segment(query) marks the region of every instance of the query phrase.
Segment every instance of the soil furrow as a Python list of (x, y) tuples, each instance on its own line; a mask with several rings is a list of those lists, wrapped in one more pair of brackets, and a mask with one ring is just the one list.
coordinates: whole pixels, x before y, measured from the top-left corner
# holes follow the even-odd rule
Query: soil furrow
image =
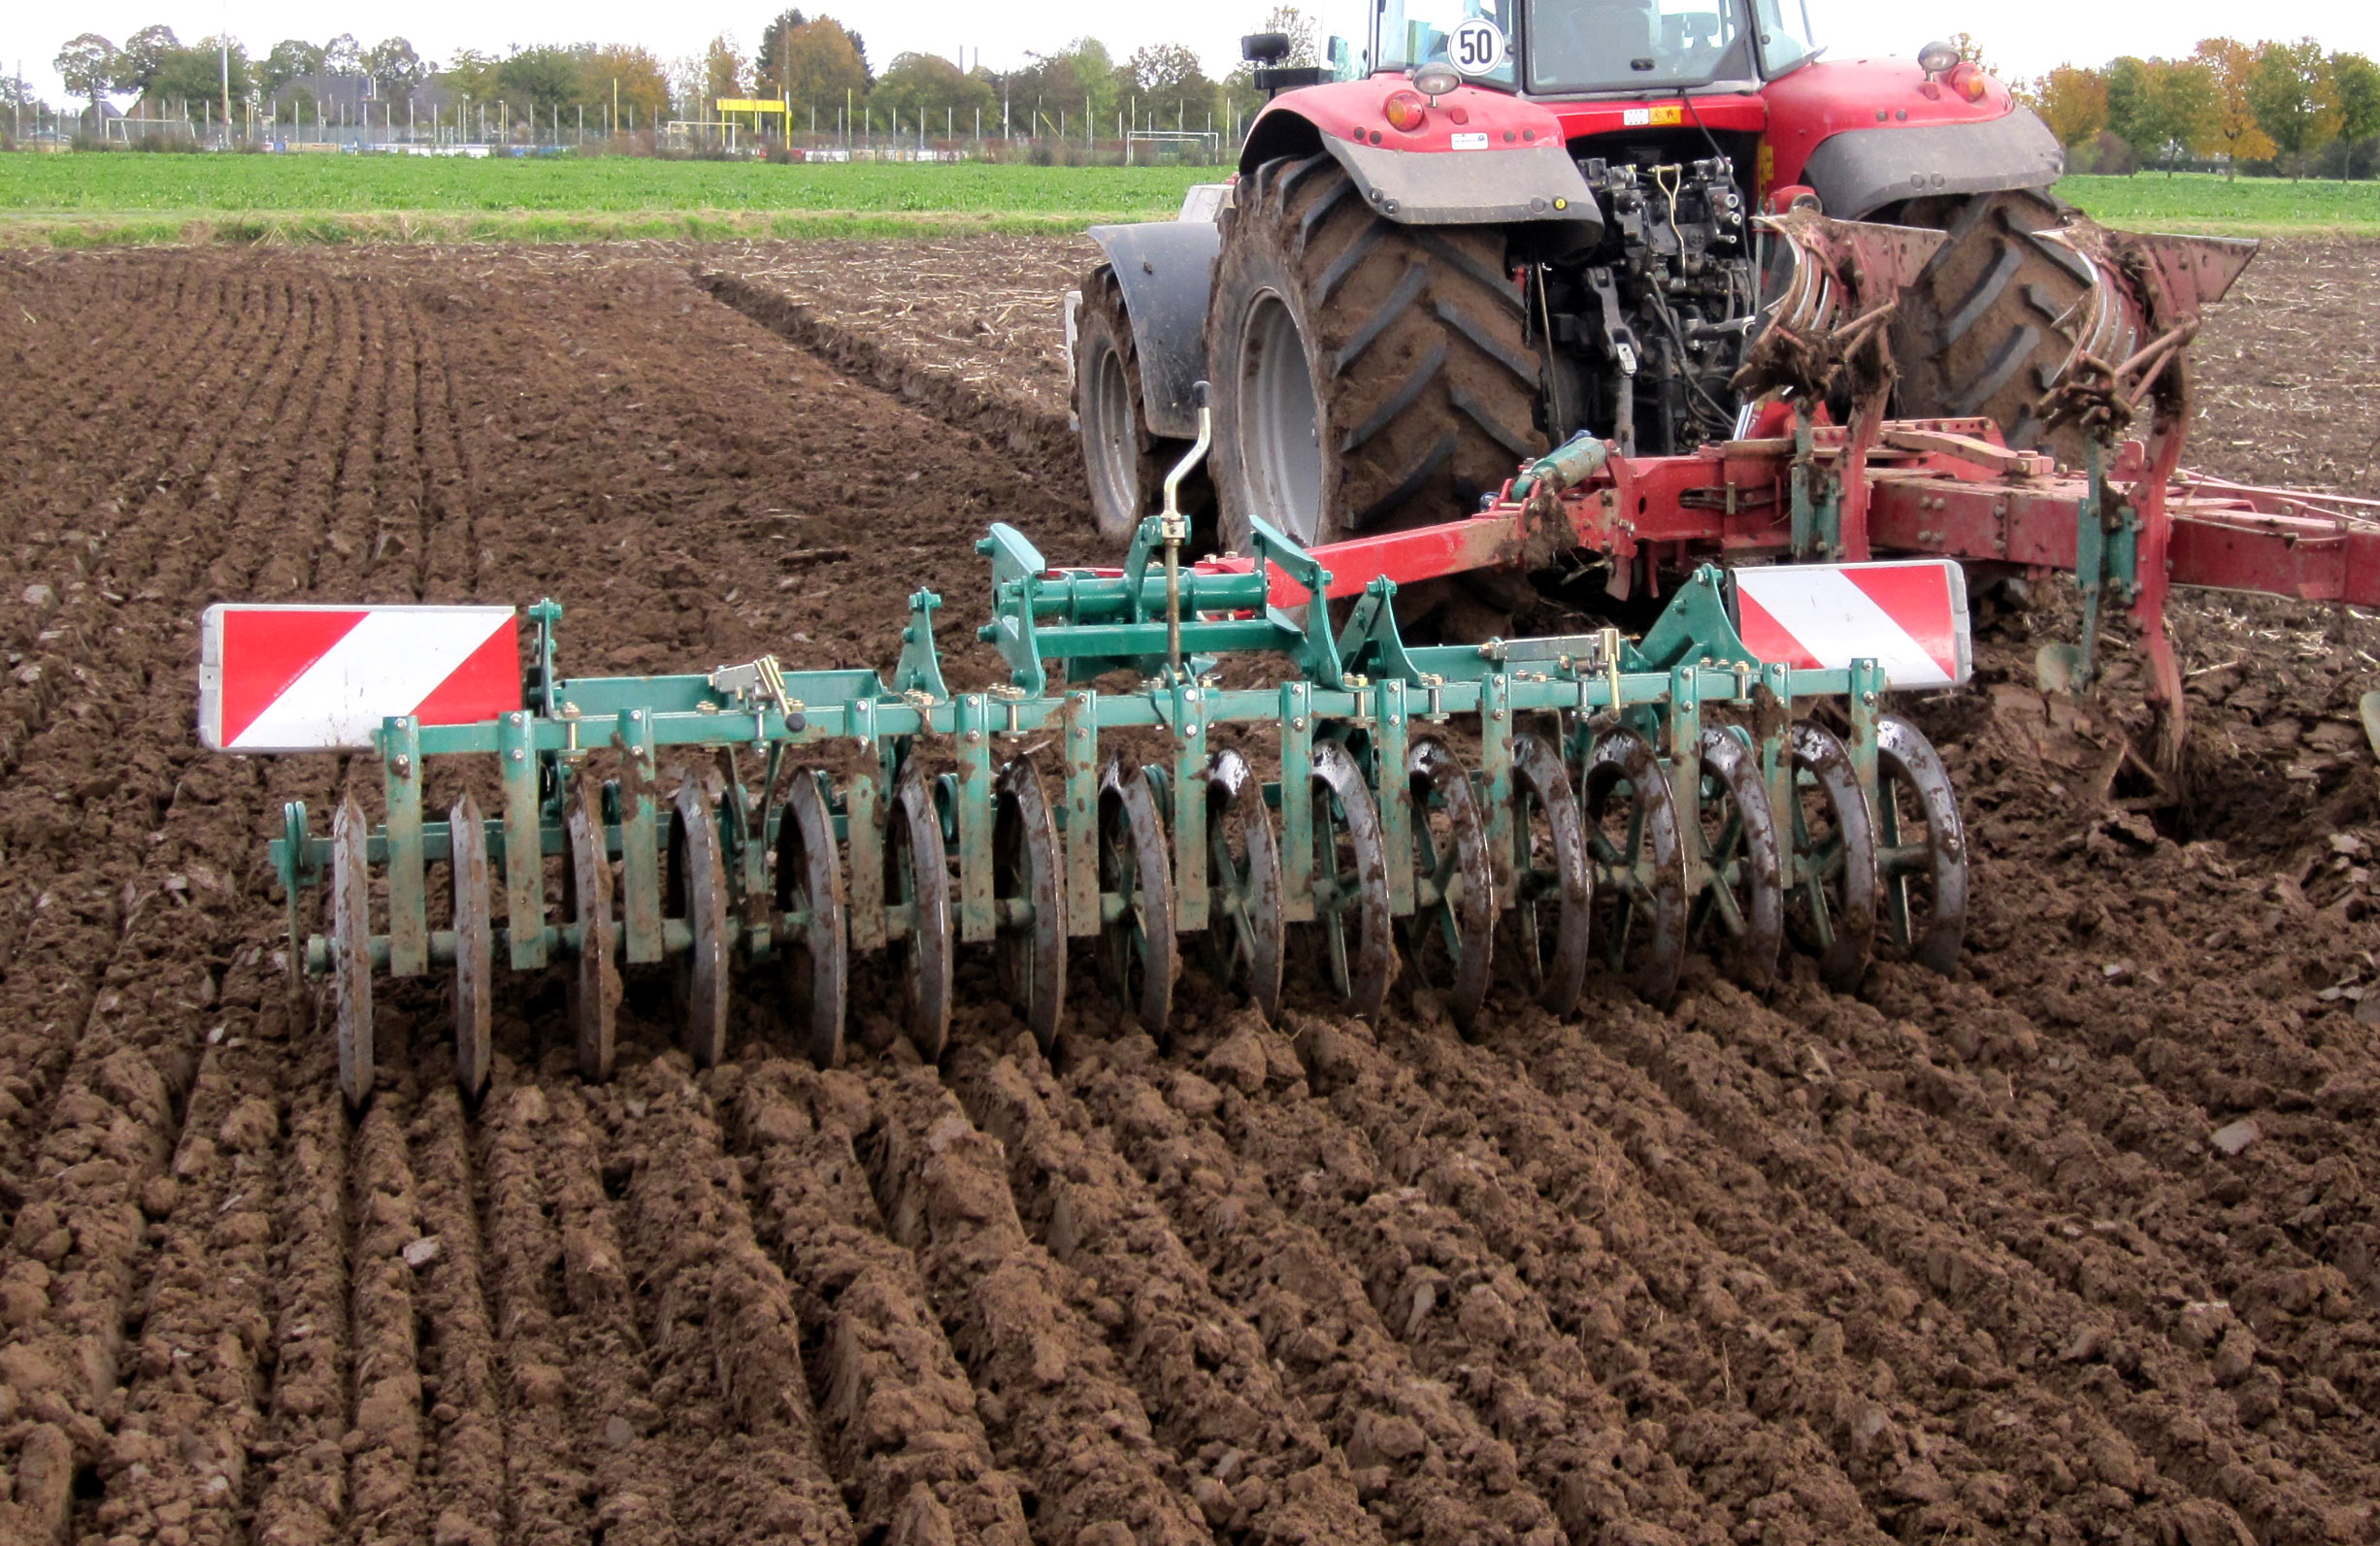
[(1636, 1444), (1662, 1460), (1673, 1487), (1691, 1477), (1711, 1511), (1772, 1519), (1778, 1497), (1792, 1497), (1803, 1527), (1829, 1538), (1880, 1526), (1893, 1534), (1973, 1538), (2000, 1518), (2009, 1483), (1942, 1425), (1933, 1423), (1821, 1333), (1822, 1309), (1781, 1296), (1755, 1266), (1705, 1240), (1691, 1216), (1679, 1216), (1629, 1184), (1624, 1160), (1577, 1118), (1509, 1073), (1496, 1053), (1447, 1040), (1446, 1028), (1385, 1027), (1376, 1035), (1303, 1015), (1290, 1020), (1308, 1078), (1332, 1109), (1370, 1138), (1393, 1176), (1466, 1222), (1540, 1297), (1554, 1327), (1577, 1340), (1598, 1379), (1641, 1426)]
[(670, 1055), (631, 1070), (603, 1109), (617, 1143), (611, 1164), (630, 1170), (623, 1209), (652, 1368), (650, 1404), (693, 1450), (679, 1483), (681, 1537), (727, 1546), (774, 1539), (846, 1546), (856, 1539), (853, 1523), (828, 1471), (802, 1365), (802, 1332), (783, 1275), (755, 1242), (738, 1170), (726, 1154), (706, 1095), (692, 1083), (683, 1055)]
[(1041, 1243), (1121, 1312), (1108, 1336), (1120, 1364), (1151, 1416), (1158, 1441), (1191, 1467), (1190, 1490), (1211, 1527), (1237, 1541), (1378, 1540), (1377, 1529), (1364, 1512), (1344, 1458), (1285, 1390), (1255, 1328), (1220, 1297), (1149, 1195), (1145, 1184), (1107, 1144), (1084, 1137), (1084, 1116), (1049, 1074), (1038, 1052), (996, 1059), (973, 1047), (960, 1047), (950, 1069), (956, 1093), (977, 1126), (1000, 1139), (1008, 1155), (1021, 1215)]
[(1008, 1189), (1006, 1160), (997, 1141), (980, 1133), (929, 1069), (873, 1079), (875, 1128), (862, 1151), (893, 1237), (914, 1250), (959, 1356), (967, 1363), (997, 1446), (1012, 1468), (1032, 1477), (1037, 1539), (1107, 1543), (1191, 1543), (1212, 1539), (1202, 1511), (1188, 1495), (1179, 1459), (1156, 1447), (1145, 1408), (1116, 1374), (1105, 1338), (1085, 1321), (1113, 1312), (1080, 1278), (1030, 1242)]
[[(1947, 1411), (1961, 1387), (1999, 1388), (2071, 1443), (2103, 1492), (2097, 1506), (2119, 1512), (2143, 1499), (2171, 1508), (2202, 1499), (2253, 1521), (2266, 1539), (2334, 1540), (2350, 1517), (2344, 1501), (2238, 1424), (2188, 1393), (2206, 1387), (2206, 1374), (2137, 1330), (2128, 1334), (2137, 1386), (2118, 1367), (2078, 1345), (2093, 1319), (2082, 1304), (1992, 1242), (1961, 1236), (1944, 1222), (1941, 1197), (1842, 1154), (1837, 1144), (1758, 1112), (1747, 1087), (1756, 1083), (1695, 1020), (1706, 1000), (1684, 1000), (1675, 1022), (1611, 996), (1598, 1030), (1647, 1080), (1613, 1111), (1645, 1174), (1671, 1190), (1724, 1175), (1724, 1199), (1696, 1198), (1704, 1226), (1781, 1281), (1816, 1291), (1852, 1273), (1902, 1312), (1844, 1329), (1912, 1372), (1911, 1388), (1933, 1388)], [(1636, 1084), (1593, 1053), (1594, 1073), (1564, 1071), (1548, 1090), (1573, 1092), (1582, 1073), (1603, 1089)], [(1563, 1045), (1531, 1062), (1550, 1078), (1573, 1049)], [(1910, 1337), (1900, 1323), (1909, 1313), (1934, 1324), (1934, 1335)], [(2064, 1491), (2055, 1469), (2045, 1471), (2050, 1490)], [(1693, 1167), (1670, 1164), (1669, 1155), (1693, 1156)]]
[(756, 1226), (788, 1274), (810, 1343), (806, 1359), (810, 1386), (862, 1538), (888, 1532), (924, 1540), (923, 1526), (941, 1521), (954, 1542), (1025, 1546), (1027, 1523), (1017, 1481), (995, 1462), (973, 1389), (946, 1338), (912, 1253), (890, 1239), (849, 1133), (867, 1126), (864, 1114), (848, 1122), (814, 1120), (813, 1108), (866, 1111), (868, 1096), (854, 1077), (774, 1059), (714, 1075), (713, 1088), (726, 1092), (734, 1143), (748, 1165)]
[[(482, 1187), (472, 1122), (451, 1081), (425, 1074), (426, 1088), (408, 1132), (423, 1242), (415, 1246), (424, 1339), (421, 1384), (432, 1431), (423, 1481), (434, 1540), (441, 1546), (491, 1546), (512, 1535), (506, 1476), (512, 1437), (486, 1278), (487, 1245), (482, 1224)], [(437, 1068), (435, 1049), (425, 1060)]]
[[(1693, 1533), (1712, 1504), (1691, 1497), (1668, 1465), (1648, 1473), (1641, 1455), (1667, 1437), (1659, 1426), (1632, 1427), (1623, 1399), (1603, 1388), (1581, 1344), (1557, 1319), (1584, 1329), (1594, 1310), (1563, 1316), (1464, 1211), (1389, 1172), (1362, 1126), (1341, 1121), (1342, 1102), (1306, 1100), (1307, 1074), (1289, 1039), (1243, 1011), (1211, 1035), (1175, 1037), (1176, 1053), (1200, 1055), (1200, 1102), (1236, 1151), (1273, 1173), (1328, 1177), (1297, 1188), (1293, 1211), (1337, 1243), (1424, 1367), (1457, 1376), (1490, 1347), (1499, 1378), (1471, 1397), (1577, 1535), (1643, 1521)], [(1752, 1489), (1775, 1528), (1816, 1538), (1875, 1539), (1875, 1526), (1851, 1483), (1795, 1415), (1774, 1427), (1744, 1430), (1739, 1464), (1770, 1467), (1767, 1482)], [(1419, 1164), (1429, 1147), (1415, 1143), (1407, 1126), (1388, 1125), (1381, 1134), (1409, 1166)], [(1631, 1347), (1614, 1358), (1613, 1372), (1641, 1365), (1645, 1354)], [(1747, 1501), (1739, 1497), (1715, 1503), (1724, 1530)]]
[(1292, 1389), (1345, 1456), (1366, 1504), (1390, 1538), (1427, 1542), (1496, 1541), (1542, 1546), (1562, 1538), (1553, 1512), (1524, 1478), (1510, 1447), (1445, 1383), (1421, 1371), (1371, 1300), (1361, 1279), (1316, 1231), (1293, 1219), (1262, 1171), (1243, 1165), (1221, 1136), (1193, 1115), (1207, 1092), (1175, 1079), (1160, 1089), (1152, 1043), (1138, 1035), (1095, 1049), (1080, 1046), (1064, 1084), (1107, 1129), (1163, 1203), (1175, 1232), (1197, 1253), (1217, 1288), (1254, 1322)]
[[(225, 981), (219, 1018), (210, 1030), (171, 1172), (146, 1183), (140, 1202), (161, 1242), (143, 1272), (139, 1335), (116, 1422), (98, 1471), (107, 1488), (89, 1522), (111, 1536), (181, 1530), (193, 1546), (228, 1546), (245, 1538), (241, 1516), (252, 1448), (265, 1433), (265, 1399), (276, 1355), (274, 1277), (275, 1176), (281, 1156), (284, 1097), (281, 1080), (293, 1056), (282, 985), (250, 945)], [(46, 1270), (26, 1286), (46, 1287)]]

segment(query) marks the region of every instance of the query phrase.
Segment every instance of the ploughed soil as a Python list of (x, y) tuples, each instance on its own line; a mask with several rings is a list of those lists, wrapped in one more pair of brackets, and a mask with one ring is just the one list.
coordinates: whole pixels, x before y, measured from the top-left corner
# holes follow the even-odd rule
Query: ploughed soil
[[(1162, 1044), (1077, 972), (1067, 1055), (1045, 1061), (969, 957), (951, 1053), (921, 1068), (863, 992), (845, 1068), (811, 1069), (769, 978), (739, 976), (730, 1062), (699, 1073), (675, 1047), (669, 979), (630, 976), (614, 1081), (576, 1077), (559, 975), (498, 978), (494, 1088), (475, 1110), (453, 1094), (445, 983), (382, 984), (379, 1086), (360, 1117), (342, 1105), (329, 1033), (284, 992), (283, 915), (261, 856), (287, 799), (321, 810), (378, 776), (347, 759), (211, 756), (192, 729), (199, 613), (215, 600), (565, 601), (565, 670), (660, 673), (776, 654), (799, 665), (888, 665), (912, 590), (942, 592), (956, 681), (986, 682), (978, 529), (1008, 519), (1053, 555), (1096, 556), (1046, 348), (1013, 316), (1009, 381), (943, 390), (926, 336), (862, 316), (869, 253), (810, 246), (823, 280), (774, 313), (740, 263), (791, 264), (797, 250), (147, 252), (0, 258), (0, 1540), (153, 1543), (1307, 1542), (2371, 1541), (2380, 1493), (2380, 785), (2353, 704), (2380, 679), (2380, 628), (2318, 609), (2207, 598), (2175, 605), (2196, 716), (2183, 790), (2160, 790), (2135, 757), (2137, 674), (2120, 641), (2104, 691), (2077, 703), (2032, 688), (2033, 651), (2072, 622), (2055, 588), (1986, 616), (1976, 683), (1906, 706), (1943, 745), (1975, 842), (1973, 924), (1954, 978), (1886, 963), (1855, 997), (1822, 989), (1805, 964), (1762, 996), (1697, 967), (1668, 1013), (1603, 982), (1568, 1021), (1502, 997), (1467, 1042), (1429, 994), (1402, 984), (1376, 1025), (1345, 1019), (1303, 977), (1276, 1028), (1196, 980)], [(2374, 249), (2309, 244), (2269, 252), (2202, 341), (2210, 470), (2373, 491)], [(901, 249), (1022, 295), (1066, 250)], [(935, 330), (971, 305), (935, 280)]]

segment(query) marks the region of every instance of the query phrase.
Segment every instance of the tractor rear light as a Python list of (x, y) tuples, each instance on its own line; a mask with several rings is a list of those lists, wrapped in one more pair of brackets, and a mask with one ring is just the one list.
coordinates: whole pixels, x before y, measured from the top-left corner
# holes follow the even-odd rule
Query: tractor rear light
[(1427, 120), (1427, 104), (1416, 91), (1402, 89), (1390, 94), (1383, 103), (1383, 114), (1389, 123), (1399, 130), (1409, 133), (1419, 131)]
[(1980, 102), (1986, 97), (1990, 81), (1985, 72), (1971, 60), (1963, 60), (1944, 80), (1951, 90), (1971, 102)]

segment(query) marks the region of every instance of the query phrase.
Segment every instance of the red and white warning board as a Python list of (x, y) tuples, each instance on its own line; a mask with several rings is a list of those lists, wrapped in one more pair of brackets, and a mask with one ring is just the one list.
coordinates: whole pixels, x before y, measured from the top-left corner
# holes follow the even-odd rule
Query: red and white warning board
[(224, 604), (210, 608), (203, 616), (199, 714), (200, 740), (213, 750), (240, 752), (367, 751), (386, 716), (412, 714), (427, 725), (476, 723), (522, 707), (522, 676), (515, 610), (505, 607), (439, 606), (337, 607)]
[(1738, 633), (1757, 659), (1805, 669), (1843, 669), (1859, 658), (1875, 658), (1893, 688), (1956, 685), (1971, 676), (1971, 641), (1964, 574), (1956, 561), (1931, 559), (1835, 565), (1748, 567), (1733, 570)]

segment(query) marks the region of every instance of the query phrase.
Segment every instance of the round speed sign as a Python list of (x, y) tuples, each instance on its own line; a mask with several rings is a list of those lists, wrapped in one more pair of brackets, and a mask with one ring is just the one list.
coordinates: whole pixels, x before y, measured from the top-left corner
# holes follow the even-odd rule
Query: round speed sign
[(1449, 37), (1448, 58), (1458, 71), (1467, 76), (1484, 76), (1494, 73), (1505, 62), (1505, 36), (1495, 21), (1486, 17), (1471, 17), (1458, 24)]

